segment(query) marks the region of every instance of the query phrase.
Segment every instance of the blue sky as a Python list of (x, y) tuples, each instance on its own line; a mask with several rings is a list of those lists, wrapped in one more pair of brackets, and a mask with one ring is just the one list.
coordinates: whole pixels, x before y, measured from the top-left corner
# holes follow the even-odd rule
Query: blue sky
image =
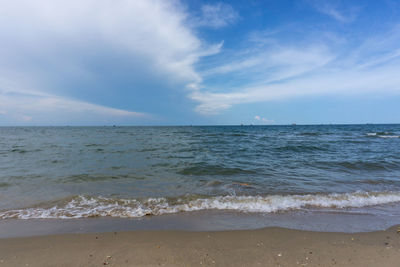
[(0, 125), (143, 125), (252, 124), (387, 123), (400, 123), (400, 1), (389, 0), (377, 1), (338, 1), (296, 0), (254, 1), (102, 0), (65, 1), (61, 0), (26, 0), (0, 1)]

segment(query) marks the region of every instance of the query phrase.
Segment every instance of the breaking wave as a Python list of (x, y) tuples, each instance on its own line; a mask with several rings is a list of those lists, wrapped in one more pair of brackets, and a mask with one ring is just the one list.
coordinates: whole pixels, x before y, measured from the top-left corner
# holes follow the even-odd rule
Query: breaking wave
[(0, 219), (25, 219), (50, 218), (65, 219), (95, 217), (140, 217), (148, 215), (156, 215), (205, 210), (229, 210), (241, 212), (268, 213), (283, 211), (304, 209), (309, 208), (327, 208), (334, 209), (355, 208), (400, 202), (400, 192), (354, 192), (352, 193), (314, 194), (300, 195), (281, 195), (259, 196), (220, 196), (205, 198), (180, 198), (176, 199), (158, 198), (150, 198), (141, 200), (137, 199), (119, 199), (99, 197), (81, 196), (77, 196), (50, 207), (36, 207), (14, 210), (0, 211)]
[(374, 132), (370, 133), (365, 134), (369, 137), (373, 137), (388, 138), (400, 138), (400, 136), (394, 133), (390, 132)]

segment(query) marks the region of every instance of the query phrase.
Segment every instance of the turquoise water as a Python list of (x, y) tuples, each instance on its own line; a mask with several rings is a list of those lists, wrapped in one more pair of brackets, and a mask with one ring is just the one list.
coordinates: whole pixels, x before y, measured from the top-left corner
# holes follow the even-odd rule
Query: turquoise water
[(0, 219), (65, 218), (100, 217), (135, 217), (204, 210), (228, 210), (237, 212), (265, 214), (303, 210), (334, 211), (347, 211), (386, 210), (388, 206), (397, 208), (400, 204), (400, 125), (323, 125), (319, 126), (238, 126), (172, 127), (0, 127)]

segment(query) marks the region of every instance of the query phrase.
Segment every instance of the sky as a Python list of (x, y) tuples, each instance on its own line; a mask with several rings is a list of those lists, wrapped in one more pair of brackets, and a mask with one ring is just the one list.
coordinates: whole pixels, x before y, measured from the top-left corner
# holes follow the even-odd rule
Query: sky
[(343, 123), (400, 123), (400, 1), (302, 0), (228, 1), (166, 0), (0, 0), (0, 125), (217, 125), (250, 124), (257, 125)]

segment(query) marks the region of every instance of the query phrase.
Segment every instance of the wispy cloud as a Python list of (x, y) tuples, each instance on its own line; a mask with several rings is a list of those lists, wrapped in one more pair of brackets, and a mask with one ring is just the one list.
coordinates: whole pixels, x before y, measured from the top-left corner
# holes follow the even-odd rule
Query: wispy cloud
[[(239, 71), (243, 72), (248, 80), (239, 86), (231, 86), (228, 91), (223, 86), (219, 88), (204, 86), (202, 90), (192, 93), (190, 97), (199, 103), (196, 108), (199, 113), (206, 114), (217, 114), (238, 104), (264, 102), (297, 97), (317, 95), (352, 95), (374, 93), (400, 94), (400, 78), (398, 74), (400, 69), (400, 34), (395, 34), (400, 30), (395, 29), (379, 35), (370, 37), (351, 49), (342, 50), (337, 48), (336, 44), (329, 43), (320, 38), (307, 40), (306, 45), (299, 44), (296, 48), (284, 44), (277, 46), (273, 49), (266, 47), (262, 48), (262, 53), (258, 49), (252, 56), (231, 62), (225, 62), (220, 66), (214, 67), (207, 75), (221, 74), (228, 75), (226, 81), (230, 77), (236, 77)], [(255, 50), (249, 49), (253, 54)]]
[(202, 114), (216, 114), (237, 104), (250, 103), (265, 102), (302, 96), (334, 94), (349, 95), (371, 93), (400, 93), (400, 89), (398, 85), (400, 83), (400, 79), (397, 75), (400, 65), (394, 65), (387, 67), (364, 71), (352, 71), (351, 69), (317, 74), (309, 77), (305, 77), (278, 84), (273, 84), (255, 87), (249, 87), (237, 89), (232, 92), (226, 93), (195, 92), (191, 95), (192, 99), (200, 103), (195, 109)]
[(345, 7), (347, 8), (341, 7), (341, 6), (339, 1), (331, 1), (321, 0), (317, 1), (313, 0), (308, 0), (308, 1), (315, 9), (323, 14), (327, 15), (336, 20), (342, 23), (348, 23), (352, 22), (356, 19), (357, 15), (358, 8), (354, 7)]
[(333, 60), (334, 56), (325, 45), (316, 44), (298, 45), (299, 46), (287, 45), (271, 45), (265, 48), (259, 49), (251, 49), (240, 56), (236, 56), (236, 60), (229, 62), (225, 62), (221, 65), (202, 71), (203, 77), (209, 77), (233, 73), (238, 76), (242, 74), (255, 80), (259, 83), (278, 81), (287, 78), (303, 74), (325, 65)]
[(26, 122), (39, 123), (54, 123), (61, 124), (75, 120), (79, 121), (93, 121), (90, 123), (108, 123), (111, 121), (118, 121), (122, 118), (141, 119), (152, 119), (151, 115), (143, 113), (119, 109), (90, 103), (83, 101), (52, 95), (45, 93), (30, 91), (31, 92), (24, 91), (18, 92), (18, 90), (8, 91), (0, 90), (0, 105), (4, 110), (0, 114), (7, 118), (0, 118), (0, 122), (12, 122), (18, 124)]
[(208, 27), (215, 28), (215, 29), (224, 27), (234, 23), (239, 19), (239, 15), (233, 8), (231, 5), (224, 3), (216, 3), (214, 4), (207, 4), (202, 6), (201, 10), (202, 12), (200, 17), (194, 18), (192, 24), (195, 26)]

